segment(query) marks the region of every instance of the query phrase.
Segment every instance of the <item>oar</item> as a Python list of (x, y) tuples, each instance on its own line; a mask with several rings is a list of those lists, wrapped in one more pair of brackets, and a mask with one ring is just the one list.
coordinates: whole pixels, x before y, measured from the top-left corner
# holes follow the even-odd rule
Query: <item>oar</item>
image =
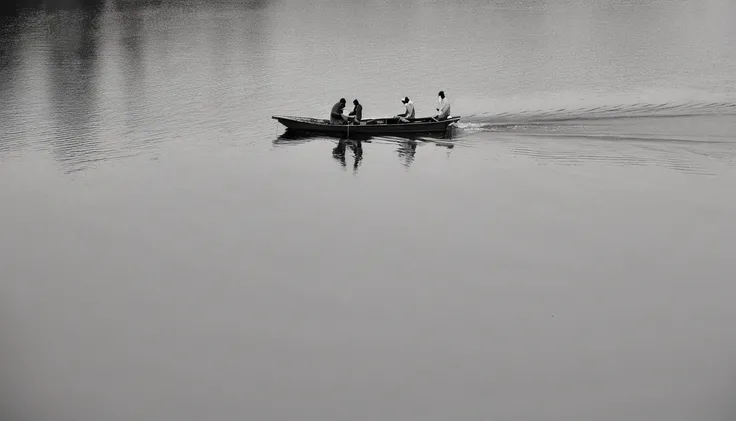
[(379, 120), (385, 120), (390, 118), (388, 117), (382, 117), (378, 118), (373, 118), (365, 120), (361, 120), (361, 122), (365, 122), (367, 124), (374, 121)]

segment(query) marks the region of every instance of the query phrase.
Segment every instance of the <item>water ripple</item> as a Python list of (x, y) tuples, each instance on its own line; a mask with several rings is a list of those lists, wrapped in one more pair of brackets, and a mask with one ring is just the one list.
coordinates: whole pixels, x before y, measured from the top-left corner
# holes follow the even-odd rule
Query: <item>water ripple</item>
[(478, 114), (464, 119), (457, 126), (464, 129), (475, 130), (491, 129), (507, 126), (523, 126), (572, 121), (608, 120), (640, 118), (658, 118), (704, 116), (736, 115), (736, 101), (685, 101), (678, 103), (648, 103), (618, 104), (614, 103), (590, 107), (543, 109), (525, 109), (492, 113), (482, 111)]

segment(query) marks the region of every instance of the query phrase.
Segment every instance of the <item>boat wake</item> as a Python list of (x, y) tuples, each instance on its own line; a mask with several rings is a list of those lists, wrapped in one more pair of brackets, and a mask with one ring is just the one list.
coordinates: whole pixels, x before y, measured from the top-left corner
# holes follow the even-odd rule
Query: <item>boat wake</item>
[(611, 103), (602, 105), (592, 104), (576, 106), (556, 107), (552, 106), (547, 108), (517, 107), (513, 109), (493, 111), (483, 111), (462, 119), (456, 126), (463, 132), (468, 133), (485, 131), (498, 132), (536, 132), (540, 130), (547, 132), (562, 131), (576, 125), (580, 126), (622, 123), (623, 120), (645, 119), (667, 119), (680, 117), (723, 116), (736, 116), (736, 100), (725, 100), (715, 101), (642, 102), (638, 101)]
[(482, 112), (459, 121), (454, 130), (454, 137), (469, 145), (477, 145), (485, 141), (492, 141), (518, 156), (528, 157), (543, 163), (552, 162), (563, 165), (576, 165), (595, 162), (616, 165), (657, 166), (687, 173), (713, 175), (736, 168), (736, 100), (710, 100), (698, 101), (611, 101), (606, 105), (595, 105), (567, 107), (522, 107), (494, 112)]

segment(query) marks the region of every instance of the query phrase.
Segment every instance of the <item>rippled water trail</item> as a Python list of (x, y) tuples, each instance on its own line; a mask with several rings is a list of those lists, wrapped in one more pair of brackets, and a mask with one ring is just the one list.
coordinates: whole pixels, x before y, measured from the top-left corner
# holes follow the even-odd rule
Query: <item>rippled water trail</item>
[[(620, 420), (677, 421), (735, 419), (736, 354), (734, 264), (736, 155), (736, 2), (725, 0), (500, 0), (496, 1), (368, 0), (18, 0), (1, 5), (0, 25), (0, 419), (95, 421), (276, 419), (281, 420)], [(338, 98), (359, 99), (368, 118), (401, 113), (401, 97), (410, 96), (420, 116), (433, 113), (438, 90), (445, 90), (461, 122), (444, 136), (371, 137), (343, 148), (331, 136), (287, 134), (271, 115), (325, 117)]]

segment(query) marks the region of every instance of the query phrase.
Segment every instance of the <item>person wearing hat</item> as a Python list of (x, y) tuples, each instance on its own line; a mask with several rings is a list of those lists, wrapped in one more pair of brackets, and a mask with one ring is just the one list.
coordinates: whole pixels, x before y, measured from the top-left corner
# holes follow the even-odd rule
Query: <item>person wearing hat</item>
[(339, 124), (337, 125), (345, 124), (347, 120), (342, 113), (344, 108), (346, 104), (346, 100), (342, 97), (337, 103), (333, 105), (330, 115), (330, 124)]
[(438, 106), (436, 109), (438, 112), (438, 114), (432, 117), (434, 119), (438, 121), (447, 119), (450, 115), (450, 107), (449, 100), (447, 100), (443, 91), (438, 92)]
[(359, 124), (359, 123), (362, 118), (362, 106), (356, 98), (353, 102), (354, 106), (354, 110), (349, 113), (348, 117), (348, 121), (352, 121), (355, 124)]
[(415, 110), (413, 102), (406, 96), (401, 102), (403, 103), (406, 109), (404, 113), (396, 116), (400, 122), (406, 123), (415, 118)]

